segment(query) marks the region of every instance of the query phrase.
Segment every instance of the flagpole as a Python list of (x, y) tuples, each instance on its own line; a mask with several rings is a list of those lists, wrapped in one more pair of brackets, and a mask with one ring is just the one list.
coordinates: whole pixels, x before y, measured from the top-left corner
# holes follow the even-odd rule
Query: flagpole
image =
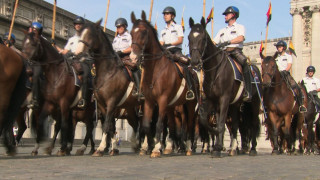
[(151, 22), (152, 13), (153, 5), (153, 1), (155, 0), (151, 0), (150, 10), (149, 15), (149, 20), (148, 18), (149, 22)]
[(203, 0), (203, 16), (205, 19), (205, 10), (206, 0)]
[[(16, 0), (14, 9), (13, 14), (13, 15), (10, 27), (8, 37), (9, 42), (11, 40), (11, 36), (14, 23), (15, 20), (15, 16), (18, 5), (19, 0)], [(9, 48), (9, 43), (7, 45)]]
[(106, 31), (106, 27), (108, 15), (109, 10), (110, 0), (108, 0), (106, 13), (105, 18), (104, 27), (103, 31), (105, 32)]
[(158, 17), (158, 11), (156, 17), (155, 21), (155, 25), (154, 26), (157, 31), (157, 25), (156, 25)]
[[(266, 33), (265, 40), (265, 45), (264, 49), (265, 47), (264, 52), (264, 56), (266, 56), (267, 52), (267, 40), (268, 36), (269, 22), (268, 21), (269, 17), (268, 16), (267, 23)], [(269, 5), (268, 10), (269, 12), (269, 8), (272, 6), (270, 6), (271, 4), (271, 0), (269, 0)]]
[(212, 10), (213, 16), (212, 14), (211, 28), (212, 29), (211, 32), (212, 36), (211, 39), (213, 42), (214, 34), (214, 0), (212, 2)]
[(53, 13), (52, 28), (52, 32), (51, 39), (54, 40), (55, 38), (55, 29), (56, 15), (56, 0), (54, 0)]

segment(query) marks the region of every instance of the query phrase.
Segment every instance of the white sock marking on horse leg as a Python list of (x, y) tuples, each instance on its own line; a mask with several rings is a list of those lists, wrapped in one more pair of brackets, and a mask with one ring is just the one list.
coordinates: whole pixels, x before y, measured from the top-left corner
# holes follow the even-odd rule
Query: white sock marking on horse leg
[(111, 143), (111, 150), (116, 149), (118, 148), (117, 144), (117, 140), (115, 136), (113, 138), (112, 136)]
[(155, 139), (154, 137), (154, 142), (156, 143), (154, 149), (153, 148), (152, 152), (160, 152), (161, 146), (161, 141), (157, 141), (156, 137)]
[(208, 148), (208, 144), (209, 143), (205, 142), (203, 148), (203, 150), (207, 150)]
[(145, 136), (143, 144), (141, 146), (141, 150), (147, 151), (148, 149), (148, 143), (147, 136)]
[(232, 150), (236, 150), (238, 146), (238, 142), (236, 138), (232, 138), (231, 141), (231, 145), (230, 145)]
[(170, 149), (171, 150), (172, 149), (173, 141), (172, 139), (168, 137), (166, 141), (166, 148), (164, 149)]
[(98, 151), (104, 151), (104, 150), (106, 147), (106, 142), (107, 134), (105, 133), (103, 133), (101, 141), (99, 146), (97, 150)]
[(192, 148), (192, 145), (191, 140), (187, 140), (186, 145), (186, 150), (188, 151), (192, 151), (191, 146)]

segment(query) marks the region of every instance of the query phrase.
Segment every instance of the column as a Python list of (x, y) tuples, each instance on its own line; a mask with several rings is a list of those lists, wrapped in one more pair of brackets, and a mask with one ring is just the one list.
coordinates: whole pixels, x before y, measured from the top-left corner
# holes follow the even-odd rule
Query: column
[(310, 9), (312, 12), (312, 27), (311, 50), (311, 64), (317, 68), (315, 69), (319, 69), (320, 70), (320, 32), (320, 16), (319, 5), (313, 5), (315, 6), (311, 6)]
[(297, 56), (296, 58), (293, 54), (292, 74), (292, 76), (295, 78), (293, 79), (300, 80), (302, 76), (303, 78), (304, 70), (302, 73), (301, 68), (303, 64), (302, 60), (303, 40), (303, 32), (302, 25), (303, 27), (302, 15), (303, 9), (301, 8), (292, 8), (290, 11), (290, 13), (293, 17), (292, 32), (293, 30), (292, 39), (293, 45), (294, 45)]

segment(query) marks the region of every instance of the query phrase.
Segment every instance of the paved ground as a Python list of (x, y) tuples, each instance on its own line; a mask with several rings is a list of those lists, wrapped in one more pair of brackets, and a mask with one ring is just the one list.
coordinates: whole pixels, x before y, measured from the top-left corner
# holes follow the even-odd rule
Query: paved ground
[[(39, 151), (40, 155), (36, 157), (31, 156), (32, 147), (30, 143), (26, 143), (18, 148), (19, 151), (17, 157), (8, 157), (3, 155), (5, 150), (4, 147), (0, 147), (0, 179), (291, 179), (320, 179), (320, 156), (316, 155), (304, 156), (290, 156), (286, 155), (270, 156), (271, 149), (258, 149), (258, 156), (254, 157), (250, 157), (247, 155), (241, 155), (234, 157), (228, 157), (225, 152), (223, 158), (211, 158), (210, 155), (202, 155), (198, 153), (192, 156), (188, 157), (176, 154), (169, 156), (163, 156), (160, 158), (152, 159), (147, 156), (140, 156), (131, 152), (130, 148), (126, 147), (121, 147), (119, 156), (112, 157), (108, 156), (97, 158), (88, 155), (82, 156), (70, 156), (62, 157), (41, 155), (42, 149)], [(76, 146), (73, 152), (80, 146)]]

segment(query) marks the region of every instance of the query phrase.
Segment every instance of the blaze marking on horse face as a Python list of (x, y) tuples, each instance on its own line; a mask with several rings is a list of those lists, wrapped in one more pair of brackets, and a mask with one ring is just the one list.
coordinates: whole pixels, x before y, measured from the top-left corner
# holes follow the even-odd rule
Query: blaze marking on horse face
[(88, 33), (88, 29), (84, 29), (84, 30), (81, 34), (81, 36), (78, 44), (77, 47), (75, 54), (77, 55), (82, 52), (84, 51), (85, 45), (84, 43), (79, 43), (84, 40), (84, 38), (87, 34)]
[(139, 31), (139, 28), (135, 28), (134, 31), (135, 32)]
[(194, 32), (193, 35), (195, 37), (196, 37), (201, 33), (195, 32)]

